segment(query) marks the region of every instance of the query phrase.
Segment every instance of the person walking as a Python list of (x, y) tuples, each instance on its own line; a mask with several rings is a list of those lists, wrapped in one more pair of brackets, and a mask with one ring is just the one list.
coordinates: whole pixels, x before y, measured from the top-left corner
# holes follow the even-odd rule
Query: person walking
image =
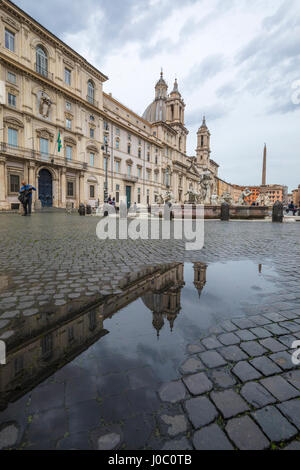
[(19, 193), (19, 199), (22, 204), (24, 209), (24, 213), (23, 216), (31, 215), (32, 203), (32, 191), (36, 191), (36, 188), (31, 185), (27, 185), (25, 181), (22, 181), (22, 186)]

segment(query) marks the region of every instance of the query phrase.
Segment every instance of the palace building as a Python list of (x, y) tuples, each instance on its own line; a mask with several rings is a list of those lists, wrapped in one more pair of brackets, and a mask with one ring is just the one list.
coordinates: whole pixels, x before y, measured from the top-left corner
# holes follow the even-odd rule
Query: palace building
[[(205, 170), (211, 173), (211, 194), (218, 194), (218, 166), (210, 157), (210, 134), (204, 118), (198, 132), (196, 156), (188, 157), (186, 153), (187, 129), (185, 125), (185, 105), (176, 80), (170, 94), (162, 73), (155, 87), (155, 98), (141, 117), (103, 90), (103, 85), (109, 78), (89, 63), (80, 55), (10, 1), (4, 0), (0, 4), (1, 15), (0, 28), (0, 210), (19, 209), (18, 193), (23, 179), (37, 188), (34, 198), (40, 201), (43, 207), (78, 207), (80, 203), (95, 205), (103, 203), (106, 178), (108, 185), (108, 193), (118, 201), (123, 197), (127, 197), (127, 203), (154, 204), (161, 193), (169, 190), (177, 202), (185, 202), (187, 191), (198, 189), (199, 175)], [(63, 146), (59, 149), (58, 136)]]

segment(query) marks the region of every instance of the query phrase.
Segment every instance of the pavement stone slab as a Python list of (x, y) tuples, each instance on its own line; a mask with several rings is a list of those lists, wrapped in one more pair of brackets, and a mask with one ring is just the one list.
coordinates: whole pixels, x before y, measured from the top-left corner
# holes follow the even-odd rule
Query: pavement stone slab
[(188, 417), (192, 424), (196, 429), (207, 425), (214, 421), (218, 416), (218, 411), (212, 403), (208, 398), (203, 396), (204, 397), (197, 397), (186, 401), (185, 405), (187, 412)]
[(275, 397), (280, 401), (285, 401), (299, 396), (299, 391), (289, 383), (281, 376), (275, 376), (273, 377), (269, 377), (261, 380), (260, 383)]
[(224, 347), (218, 350), (219, 353), (223, 356), (226, 361), (233, 362), (237, 362), (243, 360), (248, 359), (248, 355), (237, 346), (234, 345), (230, 346)]
[(270, 444), (266, 437), (252, 419), (248, 416), (241, 416), (243, 417), (231, 419), (226, 425), (225, 429), (232, 442), (233, 442), (239, 450), (263, 450), (268, 448)]
[(281, 369), (273, 362), (267, 357), (265, 356), (262, 356), (255, 358), (252, 360), (250, 360), (250, 364), (263, 374), (264, 376), (268, 376), (276, 374), (281, 372)]
[(297, 367), (292, 361), (292, 354), (289, 352), (285, 351), (281, 351), (276, 353), (269, 356), (281, 369), (285, 370), (289, 370)]
[(210, 350), (212, 351), (207, 351), (203, 353), (200, 353), (199, 356), (202, 362), (209, 368), (217, 368), (227, 364), (227, 363), (221, 355), (216, 351)]
[[(202, 362), (196, 357), (192, 357), (188, 359), (180, 366), (180, 372), (183, 374), (191, 374), (195, 373), (199, 371), (203, 371), (205, 367), (204, 366)], [(200, 356), (201, 358), (201, 353)]]
[(215, 369), (211, 371), (210, 377), (211, 379), (214, 383), (216, 387), (224, 389), (231, 388), (236, 384), (236, 380), (234, 377), (227, 368), (223, 368), (221, 369)]
[(257, 328), (253, 328), (250, 330), (257, 338), (261, 339), (269, 337), (273, 336), (272, 335), (269, 331), (264, 328), (260, 327), (255, 327)]
[(276, 402), (276, 400), (263, 386), (256, 382), (249, 382), (243, 386), (240, 392), (244, 399), (254, 407), (259, 408), (272, 404)]
[(281, 376), (286, 380), (298, 390), (300, 390), (300, 371), (299, 369), (297, 370), (293, 370), (286, 373)]
[(291, 423), (295, 426), (296, 426), (299, 431), (300, 431), (300, 401), (299, 399), (296, 399), (284, 402), (283, 402), (277, 405), (282, 414), (286, 416)]
[(292, 425), (289, 422), (280, 412), (275, 406), (269, 406), (251, 413), (253, 417), (257, 422), (269, 439), (273, 442), (279, 442), (285, 440), (289, 440), (297, 434), (297, 429)]
[(268, 351), (257, 342), (255, 341), (250, 341), (248, 342), (243, 342), (240, 344), (240, 348), (244, 350), (250, 357), (255, 357), (260, 356), (267, 352)]
[(239, 330), (242, 330), (252, 328), (256, 326), (256, 323), (251, 320), (253, 319), (249, 318), (234, 318), (233, 320), (232, 318), (232, 323), (236, 325)]
[(213, 387), (213, 386), (212, 382), (208, 379), (206, 374), (204, 373), (199, 373), (194, 375), (188, 376), (183, 378), (183, 381), (191, 394), (194, 395), (201, 395), (210, 391)]
[(251, 341), (256, 339), (256, 336), (248, 330), (244, 329), (246, 330), (239, 330), (235, 331), (235, 334), (243, 341)]
[(278, 341), (274, 338), (265, 338), (267, 339), (259, 340), (260, 344), (268, 350), (274, 353), (286, 350), (287, 347)]
[(211, 392), (210, 396), (212, 400), (220, 411), (225, 419), (231, 418), (239, 414), (249, 410), (247, 403), (233, 390), (224, 390), (226, 391), (215, 392)]
[(238, 344), (242, 341), (241, 340), (235, 333), (224, 333), (218, 337), (218, 339), (223, 345), (227, 346), (231, 345)]
[(205, 349), (200, 343), (194, 343), (196, 344), (191, 344), (187, 346), (187, 352), (192, 355), (197, 354), (206, 350)]
[(186, 433), (188, 426), (187, 421), (185, 415), (181, 414), (182, 415), (175, 415), (163, 414), (160, 416), (160, 420), (162, 423), (162, 427), (166, 427), (166, 434), (171, 438), (177, 436), (181, 434)]
[(205, 348), (209, 350), (214, 349), (215, 349), (222, 346), (222, 344), (218, 341), (216, 337), (212, 336), (207, 338), (206, 338), (202, 340), (202, 344)]
[(196, 431), (193, 437), (193, 443), (196, 450), (208, 451), (209, 450), (219, 451), (224, 450), (234, 450), (234, 448), (223, 431), (220, 428), (217, 424), (212, 424), (212, 425), (205, 427), (198, 431)]
[(183, 437), (184, 438), (182, 438), (178, 440), (167, 441), (161, 449), (163, 451), (171, 451), (184, 450), (188, 450), (186, 451), (192, 450), (192, 446), (191, 445), (187, 439)]
[(160, 398), (163, 402), (176, 403), (185, 399), (187, 395), (187, 392), (185, 387), (181, 381), (179, 380), (180, 381), (175, 381), (167, 383), (161, 386), (158, 393)]
[(236, 375), (242, 382), (245, 382), (257, 379), (261, 377), (261, 373), (253, 367), (246, 361), (241, 361), (234, 366), (232, 370), (232, 373)]

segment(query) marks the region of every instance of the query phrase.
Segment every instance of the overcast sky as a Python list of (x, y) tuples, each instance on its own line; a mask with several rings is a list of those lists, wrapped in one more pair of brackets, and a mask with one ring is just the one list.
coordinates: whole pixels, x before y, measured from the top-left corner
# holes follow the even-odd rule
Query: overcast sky
[(268, 165), (267, 182), (285, 184), (294, 190), (300, 183), (300, 104), (296, 104), (300, 99), (300, 0), (83, 0), (41, 0), (15, 0), (17, 4), (86, 58), (110, 78), (103, 88), (137, 113), (142, 114), (154, 96), (154, 87), (163, 66), (165, 78), (172, 89), (176, 75), (181, 93), (186, 103), (186, 125), (190, 132), (188, 139), (188, 154), (195, 155), (196, 134), (205, 113), (212, 136), (212, 158), (220, 164), (220, 176), (230, 182), (239, 184), (252, 185), (261, 183), (263, 147), (266, 141), (268, 148)]

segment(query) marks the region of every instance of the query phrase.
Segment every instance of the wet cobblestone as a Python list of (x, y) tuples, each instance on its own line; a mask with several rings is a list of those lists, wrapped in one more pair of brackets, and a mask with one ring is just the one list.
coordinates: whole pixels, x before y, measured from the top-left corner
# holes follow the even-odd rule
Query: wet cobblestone
[[(276, 269), (278, 290), (270, 296), (259, 293), (264, 305), (244, 304), (238, 317), (220, 323), (198, 340), (184, 347), (181, 367), (176, 370), (177, 379), (161, 385), (155, 378), (154, 367), (143, 371), (132, 364), (121, 370), (118, 363), (105, 364), (104, 360), (86, 359), (88, 374), (82, 364), (67, 365), (0, 414), (0, 447), (38, 449), (102, 449), (106, 448), (182, 450), (199, 449), (244, 449), (299, 448), (300, 432), (300, 369), (291, 362), (292, 342), (300, 338), (300, 259), (299, 238), (300, 224), (275, 225), (257, 222), (222, 224), (214, 221), (207, 224), (205, 248), (199, 253), (184, 253), (181, 241), (165, 242), (128, 241), (121, 245), (113, 241), (100, 242), (95, 236), (96, 219), (43, 213), (24, 220), (17, 216), (0, 215), (0, 226), (2, 233), (0, 256), (0, 271), (5, 278), (0, 291), (0, 325), (2, 337), (13, 339), (15, 318), (32, 321), (39, 315), (65, 305), (76, 309), (86, 302), (93, 302), (102, 295), (120, 291), (120, 283), (126, 274), (161, 262), (162, 257), (166, 261), (199, 261), (209, 263), (217, 261), (250, 259), (258, 263), (267, 263)], [(271, 424), (276, 421), (276, 433)]]

